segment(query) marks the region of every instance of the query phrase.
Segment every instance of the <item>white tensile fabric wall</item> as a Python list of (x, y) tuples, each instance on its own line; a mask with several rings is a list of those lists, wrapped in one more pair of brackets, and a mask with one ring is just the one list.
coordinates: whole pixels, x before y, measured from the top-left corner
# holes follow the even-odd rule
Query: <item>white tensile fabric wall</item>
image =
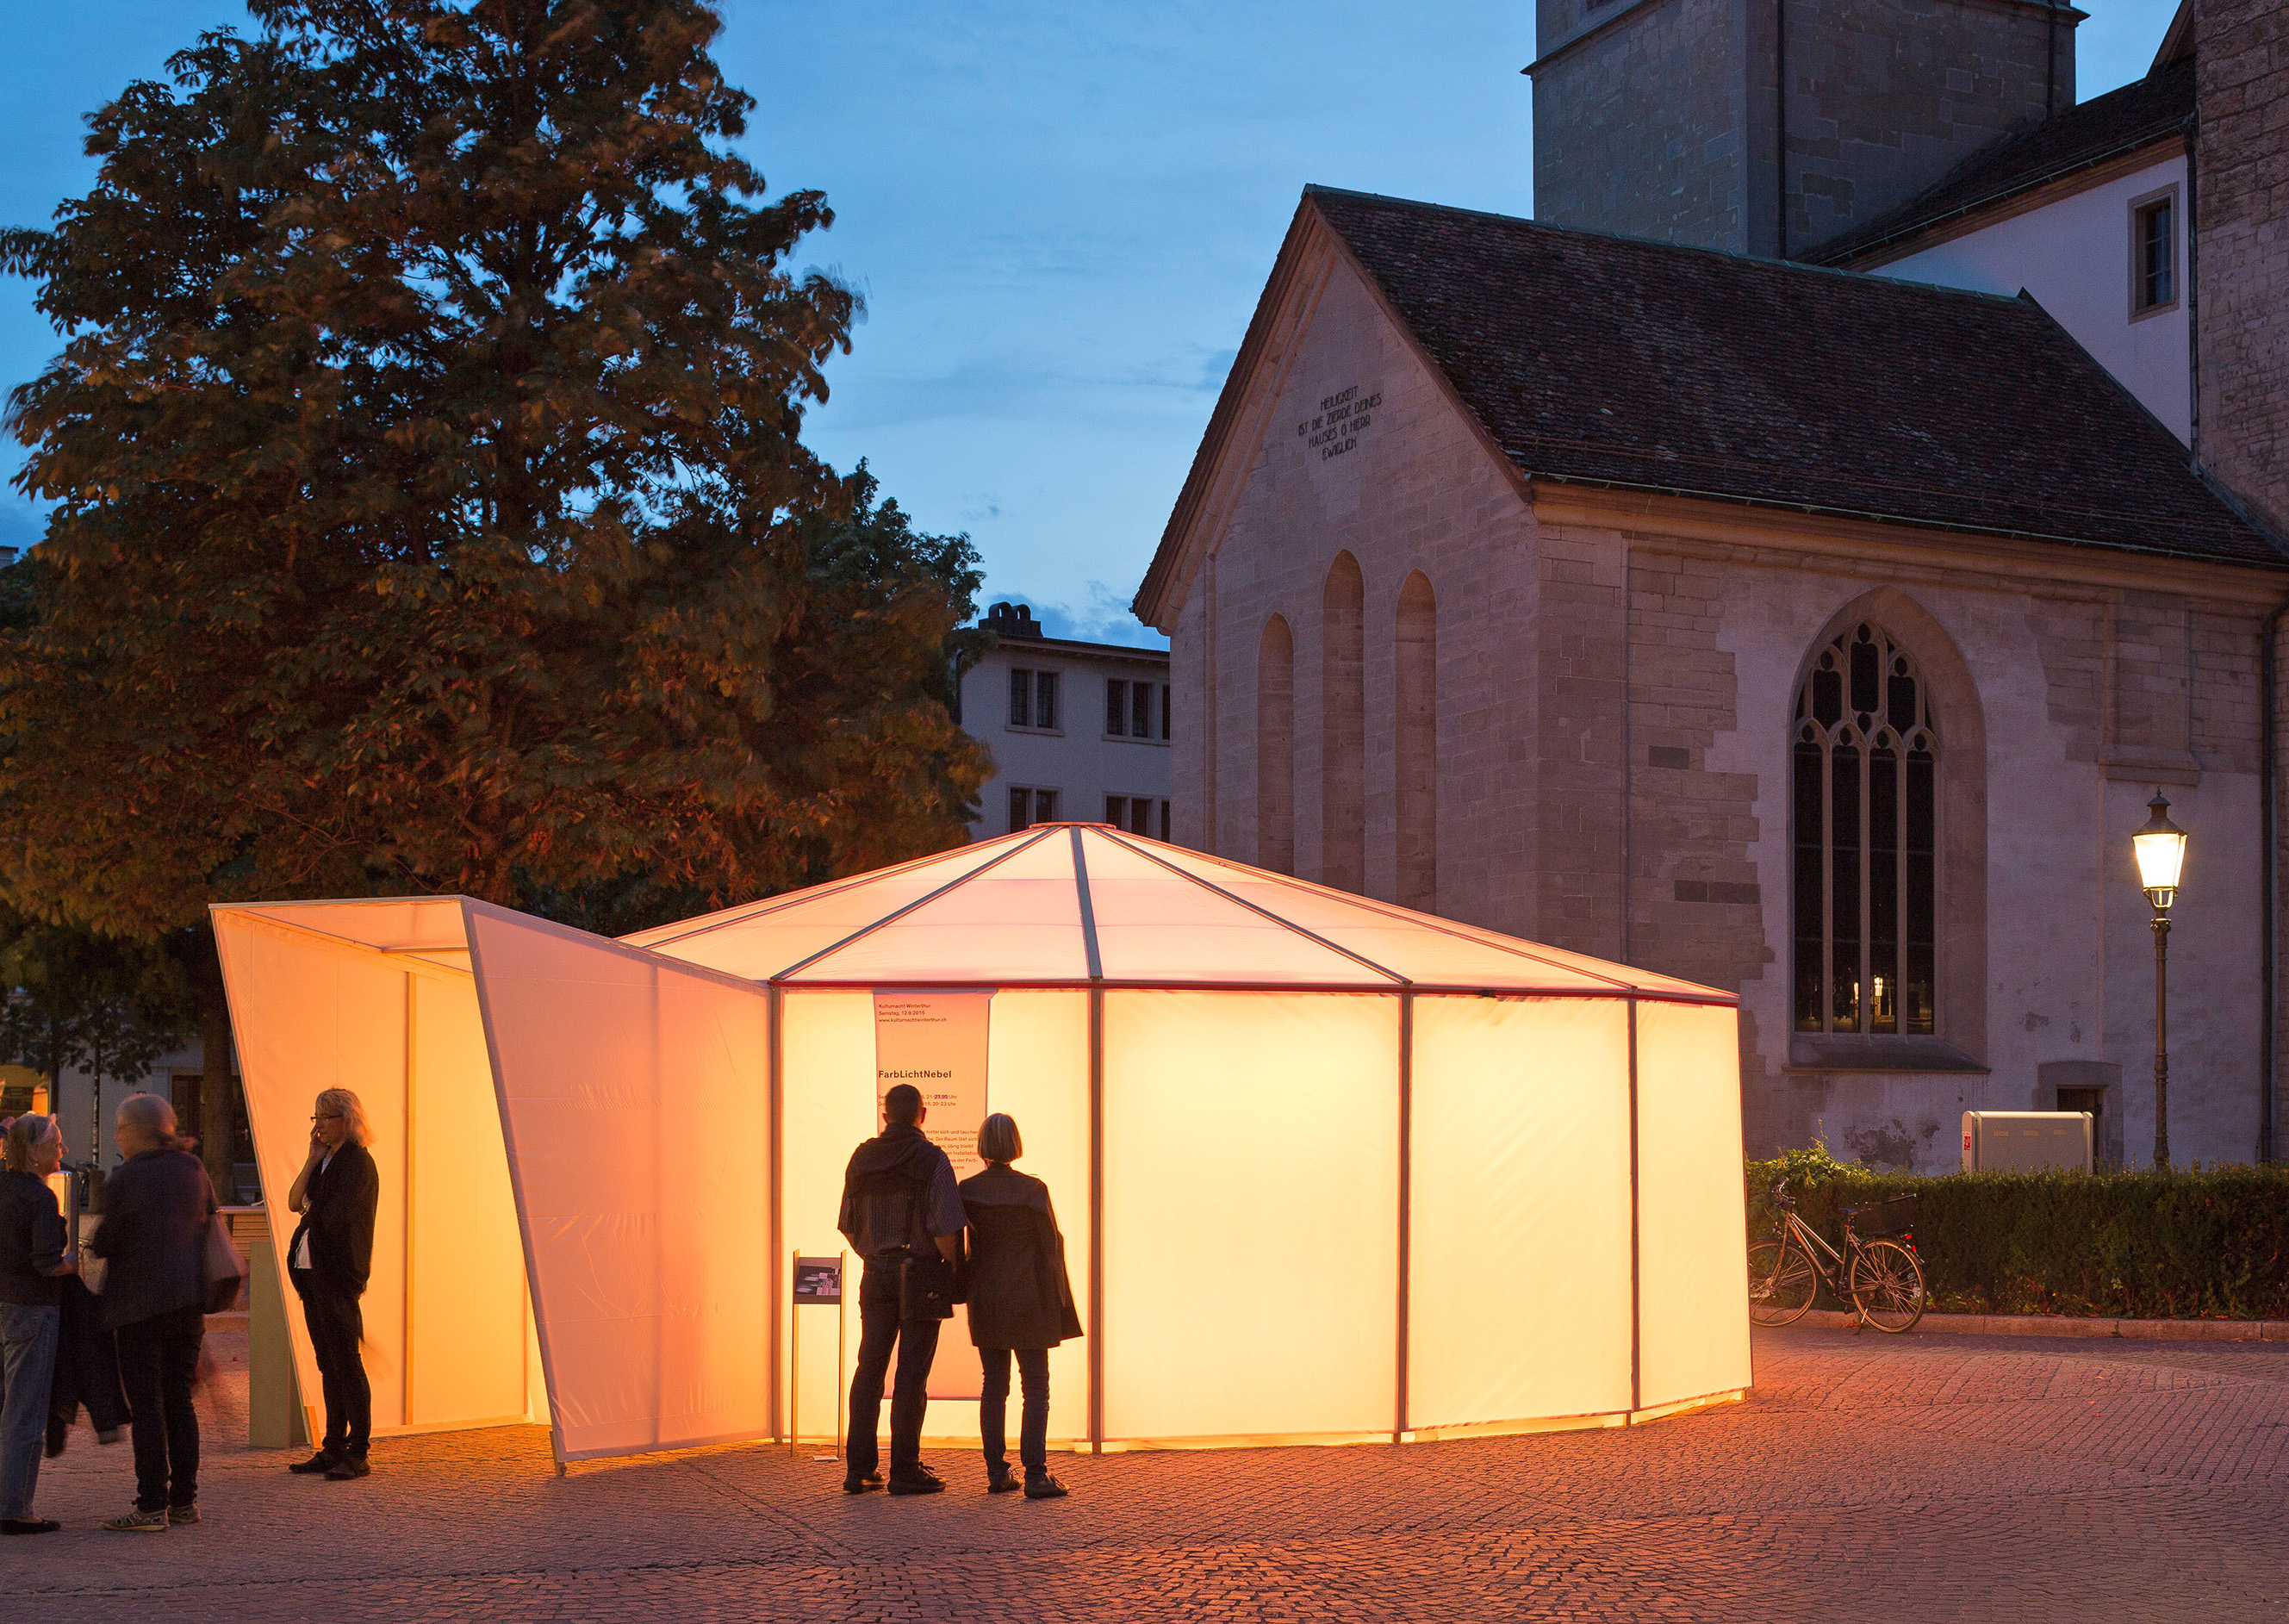
[[(857, 1336), (856, 1259), (839, 1370), (833, 1310), (788, 1306), (790, 1254), (832, 1254), (843, 1163), (876, 1126), (875, 988), (992, 988), (986, 1107), (1021, 1123), (1026, 1170), (1050, 1186), (1088, 1336), (1052, 1352), (1050, 1436), (1077, 1447), (1454, 1434), (1546, 1425), (1609, 1424), (1738, 1394), (1749, 1382), (1735, 1011), (1727, 995), (1493, 935), (1101, 829), (1056, 826), (614, 943), (467, 899), (236, 906), (216, 913), (266, 1189), (278, 1201), (301, 1160), (312, 1094), (332, 1082), (359, 1089), (375, 1118), (385, 1196), (368, 1311), (378, 1430), (548, 1418), (561, 1461), (785, 1434), (792, 1397), (805, 1437), (827, 1435)], [(975, 1403), (936, 1399), (925, 1435), (974, 1440)], [(318, 1390), (299, 1320), (293, 1330), (306, 1396)]]

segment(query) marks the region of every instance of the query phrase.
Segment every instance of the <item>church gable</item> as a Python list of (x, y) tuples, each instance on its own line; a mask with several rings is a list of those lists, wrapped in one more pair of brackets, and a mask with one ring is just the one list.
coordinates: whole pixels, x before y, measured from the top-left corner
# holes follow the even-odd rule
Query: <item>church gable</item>
[(1393, 482), (1452, 477), (1460, 464), (1474, 464), (1473, 474), (1515, 490), (1518, 475), (1444, 378), (1307, 197), (1292, 227), (1134, 607), (1140, 618), (1171, 634), (1201, 564), (1236, 528), (1272, 535), (1343, 539), (1358, 519), (1365, 488), (1369, 504), (1390, 498)]

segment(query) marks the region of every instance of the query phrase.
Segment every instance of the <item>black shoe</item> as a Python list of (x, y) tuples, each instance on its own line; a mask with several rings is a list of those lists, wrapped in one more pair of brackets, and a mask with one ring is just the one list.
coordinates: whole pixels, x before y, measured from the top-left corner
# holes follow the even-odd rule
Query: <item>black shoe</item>
[(317, 1475), (328, 1472), (336, 1463), (336, 1457), (323, 1451), (313, 1454), (307, 1461), (292, 1464), (287, 1469), (290, 1472), (299, 1475)]
[(884, 1480), (881, 1473), (879, 1469), (862, 1476), (855, 1474), (847, 1475), (841, 1486), (845, 1493), (855, 1495), (882, 1488)]
[(44, 1534), (58, 1532), (63, 1527), (60, 1522), (49, 1519), (0, 1519), (0, 1535), (20, 1536)]
[(1038, 1473), (1028, 1471), (1024, 1489), (1025, 1499), (1045, 1499), (1065, 1497), (1069, 1491), (1055, 1477), (1043, 1470)]
[(943, 1493), (946, 1486), (942, 1478), (928, 1465), (918, 1463), (912, 1468), (891, 1472), (887, 1491), (892, 1496)]
[(371, 1469), (367, 1459), (362, 1455), (346, 1455), (336, 1461), (324, 1473), (328, 1481), (345, 1481), (365, 1477), (370, 1475)]
[(1005, 1461), (989, 1464), (987, 1493), (993, 1494), (1013, 1492), (1022, 1486), (1020, 1481)]

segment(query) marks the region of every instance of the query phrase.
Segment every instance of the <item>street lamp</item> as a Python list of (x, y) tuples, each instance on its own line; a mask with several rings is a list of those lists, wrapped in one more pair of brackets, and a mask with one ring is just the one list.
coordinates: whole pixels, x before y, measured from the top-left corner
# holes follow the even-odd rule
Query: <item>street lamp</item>
[(2169, 928), (2168, 911), (2175, 901), (2188, 838), (2167, 816), (2169, 803), (2158, 789), (2149, 805), (2149, 819), (2132, 838), (2144, 892), (2155, 913), (2151, 922), (2156, 949), (2156, 1048), (2154, 1075), (2156, 1119), (2154, 1164), (2158, 1170), (2169, 1166), (2166, 1110), (2166, 943)]

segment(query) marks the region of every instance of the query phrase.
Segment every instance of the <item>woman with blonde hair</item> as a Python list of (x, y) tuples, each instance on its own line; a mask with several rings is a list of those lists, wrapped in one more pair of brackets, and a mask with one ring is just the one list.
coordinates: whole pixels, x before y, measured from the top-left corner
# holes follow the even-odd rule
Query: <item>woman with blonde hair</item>
[(970, 1232), (966, 1296), (970, 1332), (983, 1366), (980, 1426), (990, 1493), (1003, 1493), (1020, 1486), (1006, 1461), (1006, 1409), (1013, 1357), (1022, 1379), (1020, 1456), (1026, 1499), (1057, 1498), (1068, 1492), (1046, 1469), (1046, 1438), (1049, 1403), (1048, 1349), (1082, 1334), (1065, 1266), (1063, 1244), (1046, 1184), (1009, 1166), (1024, 1151), (1017, 1123), (1006, 1112), (987, 1116), (977, 1135), (977, 1154), (989, 1165), (959, 1185)]
[(30, 1535), (58, 1531), (60, 1523), (33, 1517), (33, 1503), (48, 1417), (50, 1387), (59, 1345), (61, 1276), (74, 1272), (76, 1259), (57, 1199), (45, 1180), (59, 1168), (65, 1150), (61, 1133), (53, 1118), (28, 1113), (12, 1119), (4, 1133), (5, 1172), (0, 1172), (0, 1535)]
[(368, 1476), (371, 1396), (361, 1351), (363, 1325), (360, 1301), (368, 1281), (379, 1195), (379, 1171), (369, 1150), (371, 1136), (356, 1094), (339, 1087), (320, 1092), (315, 1104), (308, 1155), (288, 1195), (288, 1207), (302, 1216), (289, 1249), (290, 1276), (303, 1302), (306, 1320), (322, 1380), (327, 1429), (317, 1452), (289, 1470), (342, 1481)]

